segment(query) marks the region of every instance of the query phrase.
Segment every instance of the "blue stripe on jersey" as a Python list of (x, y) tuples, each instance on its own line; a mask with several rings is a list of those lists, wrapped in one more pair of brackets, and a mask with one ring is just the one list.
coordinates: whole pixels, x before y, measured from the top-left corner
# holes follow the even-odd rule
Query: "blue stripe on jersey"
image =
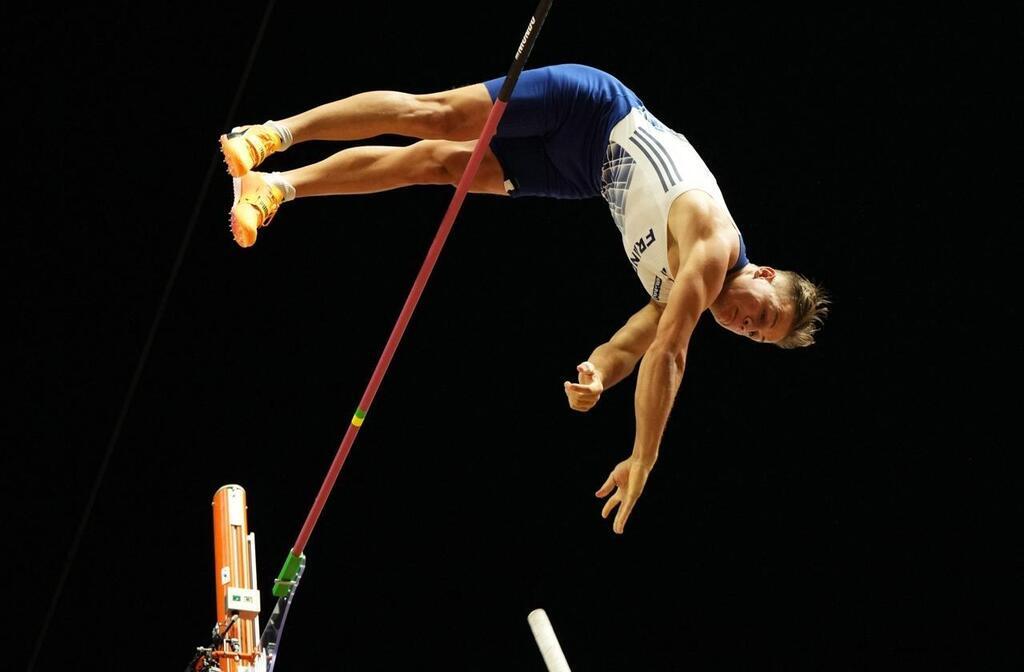
[(667, 192), (670, 185), (666, 183), (666, 180), (658, 164), (645, 146), (641, 143), (636, 134), (629, 137), (629, 139), (645, 156), (654, 169), (665, 192)]
[(678, 183), (682, 179), (677, 167), (672, 158), (671, 154), (660, 142), (655, 136), (643, 128), (638, 128), (637, 133), (654, 143), (660, 150), (659, 156), (665, 158), (671, 166), (671, 171), (666, 168), (670, 176), (674, 173), (674, 183)]

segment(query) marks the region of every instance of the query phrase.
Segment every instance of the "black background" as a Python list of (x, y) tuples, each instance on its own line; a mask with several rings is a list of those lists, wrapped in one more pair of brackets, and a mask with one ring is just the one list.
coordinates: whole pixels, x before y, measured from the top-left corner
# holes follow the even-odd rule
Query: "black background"
[[(720, 4), (556, 2), (528, 66), (581, 61), (624, 80), (664, 122), (686, 134), (715, 173), (756, 262), (803, 272), (832, 290), (834, 309), (815, 347), (790, 352), (748, 343), (705, 322), (699, 325), (656, 468), (623, 536), (613, 535), (593, 493), (631, 448), (633, 376), (611, 390), (589, 415), (568, 411), (561, 384), (645, 300), (603, 202), (469, 197), (306, 552), (310, 562), (286, 631), (278, 670), (542, 670), (525, 616), (544, 607), (575, 670), (1008, 668), (1020, 663), (1019, 619), (1005, 617), (1022, 555), (1004, 547), (1022, 510), (1010, 486), (1019, 343), (1014, 283), (995, 279), (1016, 264), (1016, 213), (999, 204), (1019, 194), (1020, 17), (965, 4), (940, 11), (887, 7), (753, 9)], [(31, 659), (98, 473), (104, 474), (34, 669), (181, 669), (214, 624), (211, 494), (227, 482), (246, 487), (265, 601), (339, 443), (454, 190), (442, 187), (289, 202), (251, 250), (234, 246), (226, 222), (232, 193), (215, 140), (229, 126), (278, 118), (364, 90), (438, 91), (506, 73), (534, 6), (529, 4), (277, 3), (233, 114), (265, 5), (155, 2), (71, 8), (60, 14), (21, 8), (4, 25), (6, 188), (3, 290), (7, 402), (2, 423), (5, 557), (12, 619), (3, 636), (10, 669), (24, 669)], [(108, 464), (103, 463), (179, 250), (195, 224)], [(269, 160), (266, 169), (282, 170), (321, 158), (341, 146), (310, 142)]]

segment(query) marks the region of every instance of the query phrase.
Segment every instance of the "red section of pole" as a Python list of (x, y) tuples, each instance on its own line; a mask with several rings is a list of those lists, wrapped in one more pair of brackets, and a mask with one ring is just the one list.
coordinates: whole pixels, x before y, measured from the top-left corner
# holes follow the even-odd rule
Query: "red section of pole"
[(536, 40), (553, 0), (541, 0), (526, 30), (506, 79), (491, 110), (438, 231), (359, 404), (356, 414), (347, 430), (329, 470), (292, 550), (292, 556), (297, 559), (301, 556), (350, 450), (362, 421), (369, 409), (401, 339), (480, 165), (484, 151), (488, 147), (508, 103), (515, 85)]
[[(508, 103), (496, 100), (490, 112), (479, 140), (468, 162), (438, 231), (376, 366), (358, 407), (365, 414), (370, 407), (434, 267), (481, 163), (484, 151), (488, 147)], [(297, 557), (301, 555), (331, 492), (360, 427), (353, 422), (348, 428), (330, 468), (293, 548), (293, 554)]]

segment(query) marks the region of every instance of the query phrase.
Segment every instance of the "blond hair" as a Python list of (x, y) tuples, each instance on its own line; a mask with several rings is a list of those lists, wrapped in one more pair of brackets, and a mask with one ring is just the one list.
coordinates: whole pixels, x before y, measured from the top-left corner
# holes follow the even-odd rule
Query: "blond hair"
[(788, 291), (783, 291), (783, 297), (794, 305), (794, 317), (792, 326), (788, 334), (775, 344), (781, 348), (790, 349), (812, 345), (815, 341), (814, 335), (820, 328), (829, 309), (830, 299), (825, 289), (804, 276), (791, 271), (777, 271), (788, 281)]

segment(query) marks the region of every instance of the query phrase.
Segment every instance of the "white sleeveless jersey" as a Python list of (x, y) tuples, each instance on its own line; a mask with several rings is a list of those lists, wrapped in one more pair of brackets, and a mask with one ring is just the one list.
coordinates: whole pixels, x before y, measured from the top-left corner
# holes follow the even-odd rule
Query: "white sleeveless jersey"
[(625, 251), (643, 286), (655, 301), (665, 304), (674, 282), (668, 260), (667, 218), (673, 200), (685, 192), (696, 189), (707, 193), (728, 212), (724, 198), (713, 175), (696, 151), (684, 136), (666, 127), (644, 108), (635, 108), (613, 127), (602, 171), (602, 195), (609, 205), (614, 222), (622, 234)]

